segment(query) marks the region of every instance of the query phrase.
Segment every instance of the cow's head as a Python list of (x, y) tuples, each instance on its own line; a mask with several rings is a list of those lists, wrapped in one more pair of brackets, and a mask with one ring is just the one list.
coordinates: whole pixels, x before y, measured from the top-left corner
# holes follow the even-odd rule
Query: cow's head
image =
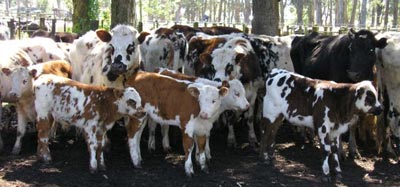
[(355, 94), (356, 98), (355, 105), (357, 109), (365, 113), (371, 113), (369, 114), (379, 115), (383, 110), (381, 105), (379, 101), (378, 100), (378, 96), (377, 92), (375, 88), (372, 84), (371, 81), (363, 81), (356, 84), (356, 89)]
[(128, 87), (123, 90), (115, 89), (114, 90), (114, 94), (117, 99), (115, 103), (116, 104), (118, 108), (118, 112), (121, 114), (131, 116), (136, 118), (140, 118), (144, 117), (146, 113), (145, 113), (144, 109), (141, 104), (141, 97), (140, 97), (138, 92), (133, 88), (132, 87)]
[(32, 93), (32, 78), (29, 71), (26, 67), (17, 67), (12, 69), (8, 68), (2, 68), (1, 70), (4, 75), (8, 77), (6, 80), (9, 80), (9, 82), (3, 84), (11, 84), (11, 89), (8, 94), (6, 92), (4, 96), (5, 97), (6, 97), (10, 100), (17, 100), (23, 95), (28, 92)]
[(229, 90), (228, 94), (224, 97), (222, 101), (222, 105), (224, 105), (226, 109), (241, 111), (244, 111), (248, 109), (250, 105), (247, 99), (246, 98), (245, 89), (243, 85), (239, 80), (235, 79), (228, 81), (230, 82), (224, 81), (222, 82), (222, 86), (225, 87), (229, 88)]
[(103, 51), (103, 63), (102, 65), (103, 69), (103, 73), (106, 74), (109, 81), (115, 81), (118, 77), (120, 75), (139, 67), (140, 63), (140, 58), (138, 45), (139, 45), (138, 35), (138, 31), (132, 27), (127, 25), (118, 25), (109, 32), (103, 29), (96, 30), (96, 33), (99, 39), (107, 44)]
[(211, 64), (213, 68), (214, 73), (214, 77), (210, 77), (215, 81), (219, 81), (235, 79), (239, 79), (243, 83), (251, 82), (261, 75), (261, 71), (260, 67), (258, 63), (258, 58), (254, 52), (250, 44), (246, 39), (240, 38), (235, 38), (230, 40), (221, 48), (215, 49), (212, 54), (204, 53), (200, 55), (200, 61), (207, 64)]
[(350, 53), (350, 65), (348, 71), (347, 69), (348, 76), (352, 81), (357, 82), (364, 80), (372, 80), (373, 76), (373, 65), (375, 64), (376, 58), (375, 49), (378, 48), (382, 49), (387, 45), (386, 38), (382, 38), (379, 40), (376, 39), (373, 33), (367, 30), (361, 30), (356, 32), (351, 28), (347, 36), (351, 39), (348, 49)]
[(200, 118), (204, 119), (208, 119), (212, 117), (216, 114), (221, 105), (221, 101), (223, 97), (227, 95), (229, 89), (225, 87), (217, 88), (213, 86), (210, 86), (198, 83), (194, 83), (189, 85), (187, 89), (191, 95), (197, 98), (200, 106), (200, 112), (199, 114)]

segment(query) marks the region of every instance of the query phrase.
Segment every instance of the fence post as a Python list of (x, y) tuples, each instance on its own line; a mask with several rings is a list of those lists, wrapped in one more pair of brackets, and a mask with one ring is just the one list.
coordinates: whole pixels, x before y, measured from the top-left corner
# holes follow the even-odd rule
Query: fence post
[(40, 17), (39, 22), (39, 28), (43, 30), (47, 30), (45, 28), (45, 18), (44, 17)]
[(314, 25), (312, 28), (312, 31), (317, 32), (319, 32), (319, 26), (318, 25)]
[[(18, 17), (18, 26), (19, 24), (18, 31), (18, 38), (21, 39), (21, 19), (22, 18)], [(26, 28), (29, 29), (29, 28), (30, 27)]]
[(143, 30), (143, 22), (139, 21), (138, 24), (137, 28), (138, 32), (142, 32)]
[(54, 37), (55, 36), (56, 28), (56, 21), (58, 21), (54, 18), (53, 20), (52, 18), (52, 23), (51, 36)]
[(67, 19), (65, 18), (64, 17), (64, 21), (63, 28), (64, 32), (66, 32), (66, 23)]
[(198, 22), (194, 22), (193, 26), (195, 29), (199, 28), (199, 23)]
[(14, 19), (9, 19), (11, 20), (7, 22), (8, 26), (10, 30), (10, 39), (15, 39), (15, 35), (14, 37), (15, 33), (15, 26)]

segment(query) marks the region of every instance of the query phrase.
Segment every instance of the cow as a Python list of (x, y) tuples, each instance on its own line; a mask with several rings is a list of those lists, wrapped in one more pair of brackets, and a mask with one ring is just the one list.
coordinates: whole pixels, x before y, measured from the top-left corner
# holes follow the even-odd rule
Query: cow
[(144, 117), (145, 113), (141, 104), (141, 98), (135, 89), (130, 87), (124, 89), (120, 89), (84, 84), (70, 79), (49, 74), (40, 76), (34, 83), (35, 100), (34, 103), (37, 114), (38, 145), (37, 152), (38, 159), (48, 164), (52, 159), (48, 145), (49, 141), (49, 134), (51, 127), (54, 122), (58, 122), (64, 125), (73, 125), (79, 128), (83, 129), (88, 149), (90, 153), (90, 172), (95, 173), (98, 169), (105, 170), (104, 158), (102, 149), (105, 144), (105, 138), (107, 130), (111, 129), (116, 121), (125, 116), (139, 119)]
[[(163, 68), (159, 68), (157, 73), (164, 75), (180, 80), (193, 82), (194, 83), (201, 83), (217, 87), (221, 87), (221, 86), (229, 88), (227, 95), (223, 98), (221, 102), (221, 106), (218, 111), (216, 115), (212, 116), (218, 118), (222, 112), (227, 110), (244, 111), (250, 107), (249, 103), (246, 98), (245, 90), (243, 84), (239, 80), (235, 79), (228, 81), (221, 82), (217, 82), (202, 78), (190, 76), (173, 71)], [(155, 149), (154, 137), (155, 125), (154, 123), (149, 123), (149, 128), (150, 130), (148, 143), (150, 151)], [(165, 151), (168, 151), (170, 148), (168, 134), (168, 126), (163, 126), (162, 131), (163, 141), (162, 139), (163, 144), (162, 144)], [(206, 148), (206, 158), (211, 160), (211, 156), (209, 146), (209, 137), (207, 137)], [(228, 142), (232, 140), (229, 140), (234, 137), (228, 136)], [(196, 158), (198, 159), (198, 154), (196, 154)], [(212, 120), (216, 122), (216, 119)], [(228, 126), (232, 128), (232, 125)], [(198, 151), (195, 152), (198, 153)]]
[[(386, 38), (376, 39), (373, 33), (367, 30), (362, 30), (355, 32), (352, 28), (347, 34), (343, 34), (336, 36), (327, 36), (321, 35), (315, 32), (303, 37), (297, 37), (293, 40), (290, 55), (292, 59), (294, 68), (296, 72), (308, 77), (317, 79), (330, 80), (341, 83), (353, 83), (365, 80), (373, 80), (374, 75), (373, 70), (376, 60), (375, 48), (382, 49), (387, 45)], [(350, 157), (360, 157), (357, 148), (355, 137), (356, 126), (355, 126), (350, 130), (349, 143)], [(343, 157), (344, 153), (340, 155)]]
[[(199, 148), (199, 160), (201, 168), (204, 172), (208, 170), (206, 162), (205, 148), (206, 138), (210, 133), (212, 126), (214, 117), (221, 106), (221, 100), (228, 93), (229, 89), (225, 87), (218, 88), (198, 83), (189, 83), (156, 73), (139, 71), (125, 81), (125, 87), (133, 86), (138, 91), (141, 96), (142, 102), (144, 109), (150, 118), (156, 122), (163, 125), (174, 125), (181, 128), (183, 145), (185, 154), (185, 171), (187, 176), (192, 176), (194, 173), (192, 161), (191, 157), (195, 138)], [(127, 126), (128, 142), (133, 163), (135, 167), (140, 167), (141, 158), (140, 153), (140, 137), (144, 127), (138, 120), (130, 120)]]
[(31, 38), (38, 37), (45, 37), (53, 39), (56, 42), (73, 43), (74, 40), (79, 38), (80, 36), (80, 35), (76, 33), (62, 32), (55, 32), (53, 37), (51, 32), (39, 29), (39, 30), (33, 32), (31, 36), (30, 36)]
[[(10, 90), (8, 95), (4, 94), (2, 101), (14, 103), (16, 104), (16, 108), (18, 121), (17, 126), (17, 135), (16, 140), (14, 146), (12, 150), (12, 154), (19, 154), (21, 149), (21, 141), (25, 134), (28, 121), (29, 122), (34, 122), (36, 115), (33, 104), (34, 97), (33, 88), (33, 80), (39, 76), (43, 74), (52, 74), (63, 77), (71, 77), (71, 68), (68, 62), (64, 61), (50, 61), (43, 63), (39, 64), (20, 67), (17, 71), (11, 69), (6, 67), (2, 67), (2, 70), (5, 75), (1, 79), (3, 83), (1, 88), (3, 93), (7, 93), (7, 90)], [(20, 56), (16, 55), (14, 56), (20, 58), (18, 61), (23, 61), (30, 62), (29, 57), (20, 50)], [(6, 83), (8, 79), (11, 79), (10, 83)], [(7, 85), (11, 83), (11, 85)]]
[[(326, 181), (330, 180), (330, 166), (335, 170), (337, 178), (341, 178), (341, 170), (338, 155), (339, 141), (340, 135), (346, 132), (350, 127), (356, 123), (360, 114), (370, 113), (376, 115), (382, 113), (382, 107), (378, 99), (377, 91), (370, 81), (363, 81), (355, 84), (343, 83), (338, 83), (315, 79), (311, 79), (295, 73), (280, 69), (273, 69), (266, 80), (266, 95), (264, 96), (262, 121), (264, 128), (264, 133), (261, 140), (260, 155), (268, 162), (272, 161), (275, 143), (276, 134), (284, 119), (294, 125), (303, 126), (311, 128), (318, 134), (323, 154), (323, 159), (322, 170), (324, 175), (323, 180)], [(330, 157), (333, 161), (333, 165), (328, 164)]]
[(117, 88), (123, 88), (122, 83), (126, 76), (128, 76), (139, 69), (140, 63), (140, 54), (139, 43), (143, 42), (143, 38), (138, 35), (138, 31), (134, 28), (128, 25), (117, 25), (109, 32), (103, 29), (96, 30), (96, 32), (90, 31), (78, 39), (74, 41), (73, 45), (70, 52), (70, 59), (73, 70), (73, 79), (84, 83), (98, 85), (102, 85)]
[[(400, 136), (400, 102), (399, 87), (400, 81), (398, 71), (400, 68), (400, 64), (398, 59), (399, 55), (399, 48), (400, 34), (397, 32), (385, 32), (377, 35), (377, 38), (387, 38), (388, 45), (383, 49), (379, 49), (377, 52), (377, 60), (378, 80), (380, 91), (384, 97), (383, 98), (385, 107), (384, 114), (385, 122), (385, 126), (382, 130), (382, 137), (380, 137), (378, 144), (378, 152), (381, 152), (381, 144), (384, 143), (383, 145), (385, 150), (395, 155), (400, 152), (399, 142)], [(398, 150), (393, 150), (392, 144), (390, 136), (393, 136), (397, 138), (396, 146)], [(388, 135), (385, 134), (389, 131)]]
[(188, 50), (188, 45), (186, 39), (182, 33), (175, 32), (171, 29), (167, 28), (159, 28), (148, 34), (145, 39), (141, 44), (140, 49), (142, 61), (142, 70), (152, 72), (157, 68), (166, 68), (174, 70), (178, 70), (182, 69)]
[(235, 33), (242, 33), (242, 31), (236, 28), (231, 27), (221, 26), (204, 27), (194, 28), (189, 26), (183, 25), (175, 25), (170, 28), (175, 31), (181, 32), (187, 37), (188, 41), (192, 35), (198, 32), (202, 32), (207, 34), (210, 35), (221, 35)]

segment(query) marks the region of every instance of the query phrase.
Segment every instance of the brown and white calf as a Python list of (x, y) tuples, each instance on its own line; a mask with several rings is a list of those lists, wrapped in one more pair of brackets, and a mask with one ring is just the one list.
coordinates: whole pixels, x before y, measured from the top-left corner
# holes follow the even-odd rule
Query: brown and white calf
[[(11, 84), (11, 89), (8, 95), (12, 95), (11, 97), (4, 95), (4, 101), (14, 103), (16, 104), (17, 117), (18, 121), (17, 126), (17, 135), (15, 143), (11, 154), (19, 154), (21, 149), (21, 141), (25, 134), (28, 121), (29, 122), (35, 122), (36, 115), (33, 104), (34, 101), (33, 84), (34, 79), (43, 74), (53, 74), (58, 76), (67, 77), (71, 77), (71, 68), (68, 62), (64, 61), (50, 61), (44, 63), (33, 65), (26, 67), (21, 67), (16, 71), (11, 71), (12, 69), (2, 68), (3, 71), (10, 71), (9, 76), (12, 81), (10, 82), (6, 81), (8, 77), (4, 77), (1, 79), (5, 82), (2, 85), (2, 90), (6, 90), (8, 84)], [(25, 59), (29, 59), (27, 56)]]
[[(214, 121), (212, 121), (214, 115), (216, 115), (221, 105), (221, 100), (228, 92), (228, 88), (223, 87), (219, 88), (198, 83), (189, 83), (156, 73), (144, 72), (139, 71), (131, 77), (126, 80), (125, 86), (132, 86), (140, 93), (142, 100), (142, 104), (149, 117), (156, 122), (165, 125), (174, 125), (181, 128), (183, 145), (185, 153), (185, 170), (187, 175), (190, 176), (194, 173), (191, 157), (192, 151), (194, 147), (194, 138), (198, 144), (199, 148), (200, 165), (203, 171), (207, 170), (205, 150), (206, 138), (210, 133), (211, 128)], [(131, 120), (127, 126), (130, 151), (133, 163), (135, 167), (140, 167), (141, 158), (140, 153), (140, 138), (144, 125), (140, 126), (137, 120)]]
[[(212, 121), (216, 121), (223, 112), (229, 110), (240, 111), (244, 111), (248, 109), (250, 105), (246, 98), (245, 90), (243, 84), (239, 80), (235, 79), (229, 81), (219, 82), (213, 81), (206, 79), (187, 75), (166, 69), (159, 69), (158, 73), (180, 80), (187, 81), (191, 83), (201, 83), (207, 85), (218, 87), (226, 87), (230, 89), (227, 94), (223, 99), (222, 97), (221, 106), (217, 112), (213, 117)], [(155, 150), (155, 130), (156, 124), (148, 122), (150, 131), (149, 136), (149, 150)], [(161, 132), (162, 132), (163, 140), (162, 139), (164, 151), (170, 149), (168, 133), (169, 126), (164, 125)], [(211, 154), (209, 146), (209, 137), (207, 137), (206, 147), (205, 150), (207, 159), (211, 159)], [(199, 160), (198, 154), (196, 154), (196, 159)], [(232, 138), (231, 136), (227, 139)]]
[(273, 69), (266, 80), (266, 94), (264, 98), (262, 120), (265, 129), (262, 139), (260, 154), (265, 160), (269, 161), (273, 158), (273, 154), (276, 134), (284, 119), (294, 125), (309, 127), (315, 130), (319, 137), (323, 154), (323, 159), (322, 170), (324, 174), (324, 180), (330, 180), (330, 166), (329, 162), (330, 158), (334, 161), (333, 168), (337, 173), (337, 178), (341, 178), (341, 169), (339, 164), (338, 149), (340, 135), (346, 132), (352, 125), (356, 123), (360, 114), (371, 113), (376, 115), (383, 111), (377, 96), (377, 92), (370, 81), (364, 81), (354, 84), (337, 83), (333, 82), (307, 78), (298, 74), (279, 69)]
[(67, 78), (60, 77), (53, 75), (41, 75), (34, 83), (34, 89), (36, 98), (34, 103), (37, 114), (38, 146), (37, 150), (38, 158), (47, 163), (51, 161), (50, 151), (48, 146), (50, 129), (54, 122), (58, 122), (64, 125), (73, 125), (84, 130), (84, 133), (90, 155), (90, 170), (92, 173), (97, 171), (98, 167), (105, 170), (104, 158), (102, 149), (105, 143), (105, 138), (107, 130), (111, 129), (117, 120), (123, 117), (142, 118), (145, 114), (141, 105), (141, 98), (135, 89), (130, 87), (123, 89), (118, 89), (84, 84)]

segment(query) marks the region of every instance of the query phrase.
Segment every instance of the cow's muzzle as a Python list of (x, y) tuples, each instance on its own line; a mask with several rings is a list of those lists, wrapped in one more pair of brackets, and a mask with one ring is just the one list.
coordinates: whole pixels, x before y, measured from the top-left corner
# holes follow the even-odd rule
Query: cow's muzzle
[(352, 81), (357, 82), (361, 81), (361, 73), (359, 72), (353, 72), (348, 70), (347, 72), (348, 76)]
[(143, 118), (146, 114), (146, 113), (143, 107), (139, 107), (138, 109), (137, 107), (137, 111), (134, 115), (134, 117), (139, 118), (137, 119)]
[(127, 66), (121, 62), (114, 62), (116, 63), (112, 63), (110, 69), (110, 71), (108, 72), (115, 74), (122, 74), (127, 72)]
[(379, 107), (375, 107), (371, 109), (371, 113), (375, 115), (378, 115), (382, 113), (383, 111), (383, 110), (382, 106), (377, 106)]

